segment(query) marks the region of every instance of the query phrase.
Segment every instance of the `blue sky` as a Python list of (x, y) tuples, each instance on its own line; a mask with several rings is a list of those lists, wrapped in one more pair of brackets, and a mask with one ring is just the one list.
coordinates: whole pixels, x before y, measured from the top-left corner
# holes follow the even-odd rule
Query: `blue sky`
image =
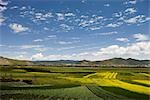
[(61, 60), (59, 59), (82, 60), (84, 59), (89, 60), (100, 60), (107, 59), (115, 57), (130, 58), (141, 59), (150, 59), (150, 37), (149, 28), (150, 15), (149, 17), (150, 4), (149, 0), (85, 0), (9, 0), (0, 0), (0, 39), (0, 44), (1, 56), (13, 58), (17, 59), (40, 60)]

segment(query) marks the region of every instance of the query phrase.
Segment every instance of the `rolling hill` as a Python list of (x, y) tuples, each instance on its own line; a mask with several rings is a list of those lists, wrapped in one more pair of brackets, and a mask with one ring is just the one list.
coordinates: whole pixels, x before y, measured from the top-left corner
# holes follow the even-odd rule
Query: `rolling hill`
[(0, 65), (41, 65), (45, 66), (49, 65), (62, 66), (150, 66), (150, 60), (138, 60), (130, 58), (126, 59), (120, 58), (114, 58), (106, 60), (100, 61), (93, 61), (83, 60), (79, 61), (69, 60), (64, 60), (48, 61), (32, 61), (22, 60), (18, 60), (2, 57), (0, 57)]
[(32, 61), (22, 60), (17, 60), (3, 57), (0, 56), (0, 65), (33, 65)]

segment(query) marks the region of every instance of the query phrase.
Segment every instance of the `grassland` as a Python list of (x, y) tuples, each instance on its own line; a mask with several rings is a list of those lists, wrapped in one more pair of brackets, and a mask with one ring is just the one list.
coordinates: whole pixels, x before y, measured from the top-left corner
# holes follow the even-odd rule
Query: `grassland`
[(2, 100), (8, 100), (12, 99), (17, 100), (28, 100), (32, 99), (33, 100), (62, 100), (66, 99), (67, 100), (124, 100), (149, 100), (150, 90), (150, 80), (149, 82), (150, 76), (148, 68), (104, 68), (92, 67), (94, 68), (88, 67), (57, 67), (29, 66), (1, 66), (0, 69), (0, 77), (1, 83), (0, 92), (0, 96)]

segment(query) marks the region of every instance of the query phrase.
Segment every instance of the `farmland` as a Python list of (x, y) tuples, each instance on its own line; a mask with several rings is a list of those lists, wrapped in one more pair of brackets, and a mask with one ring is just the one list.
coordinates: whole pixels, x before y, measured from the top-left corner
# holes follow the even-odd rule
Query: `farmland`
[(47, 67), (39, 66), (1, 66), (0, 69), (1, 87), (0, 91), (1, 97), (2, 100), (7, 100), (11, 99), (18, 100), (25, 100), (29, 99), (36, 100), (65, 100), (63, 99), (70, 100), (118, 100), (122, 99), (129, 100), (127, 99), (138, 100), (149, 100), (150, 86), (150, 82), (149, 80), (150, 76), (148, 68), (111, 68), (89, 67), (59, 67), (45, 66)]

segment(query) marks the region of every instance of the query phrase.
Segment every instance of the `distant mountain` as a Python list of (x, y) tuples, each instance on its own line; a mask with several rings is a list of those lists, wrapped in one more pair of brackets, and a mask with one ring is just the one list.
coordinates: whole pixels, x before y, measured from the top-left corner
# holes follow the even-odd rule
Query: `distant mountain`
[(130, 58), (126, 59), (120, 58), (114, 58), (106, 60), (100, 61), (93, 61), (83, 60), (79, 61), (69, 60), (65, 60), (49, 61), (35, 61), (19, 60), (11, 59), (3, 57), (0, 57), (0, 65), (41, 65), (45, 66), (49, 65), (62, 66), (150, 66), (150, 60), (138, 60)]
[(32, 61), (34, 64), (39, 65), (68, 65), (77, 64), (78, 61), (70, 60), (58, 60), (54, 61)]
[(122, 65), (120, 66), (125, 65), (125, 66), (128, 65), (140, 65), (138, 66), (145, 65), (150, 65), (150, 60), (138, 60), (130, 58), (126, 59), (120, 58), (114, 58), (110, 59), (101, 61), (98, 61), (96, 62), (102, 65)]

